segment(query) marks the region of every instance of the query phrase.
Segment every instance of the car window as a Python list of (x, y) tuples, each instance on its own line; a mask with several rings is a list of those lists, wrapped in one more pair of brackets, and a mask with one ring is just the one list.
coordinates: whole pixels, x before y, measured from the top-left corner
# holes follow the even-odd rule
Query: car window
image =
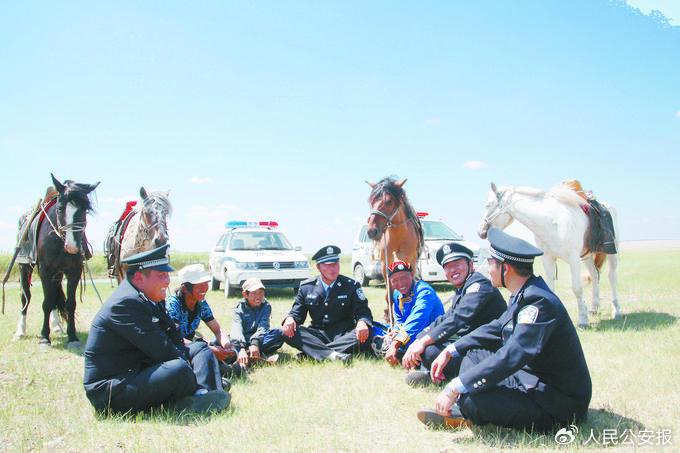
[(424, 221), (422, 222), (424, 234), (424, 239), (434, 239), (441, 240), (445, 239), (452, 240), (461, 240), (464, 238), (462, 236), (451, 229), (446, 225), (442, 222), (436, 221)]
[(231, 234), (230, 249), (233, 250), (293, 250), (292, 246), (285, 236), (281, 232), (261, 231), (263, 232), (256, 231), (252, 232), (235, 232)]
[(222, 244), (221, 244), (225, 249), (226, 251), (228, 244), (229, 240), (231, 235), (227, 233), (228, 234), (223, 235)]
[(222, 246), (224, 245), (224, 241), (225, 235), (223, 234), (218, 240), (215, 246), (216, 247)]

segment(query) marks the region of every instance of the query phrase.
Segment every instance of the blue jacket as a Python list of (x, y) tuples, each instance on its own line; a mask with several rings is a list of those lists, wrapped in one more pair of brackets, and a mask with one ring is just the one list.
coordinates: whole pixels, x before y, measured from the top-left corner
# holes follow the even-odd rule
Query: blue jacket
[(271, 306), (266, 298), (258, 308), (252, 308), (244, 298), (236, 304), (234, 309), (231, 334), (231, 343), (240, 348), (252, 345), (260, 347), (264, 336), (270, 329)]
[(404, 346), (408, 346), (416, 337), (419, 333), (429, 325), (438, 317), (444, 314), (443, 304), (433, 288), (427, 283), (421, 280), (414, 280), (410, 294), (404, 296), (400, 292), (395, 290), (393, 294), (393, 302), (397, 333), (395, 339), (401, 342)]

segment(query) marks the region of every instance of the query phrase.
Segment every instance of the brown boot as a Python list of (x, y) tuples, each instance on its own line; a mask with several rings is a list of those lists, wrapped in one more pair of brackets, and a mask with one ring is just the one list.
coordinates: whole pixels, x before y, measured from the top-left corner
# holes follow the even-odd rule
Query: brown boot
[(456, 408), (451, 416), (443, 416), (431, 409), (422, 409), (417, 412), (417, 417), (421, 422), (429, 427), (434, 428), (456, 429), (463, 427), (471, 427), (472, 423), (464, 418)]

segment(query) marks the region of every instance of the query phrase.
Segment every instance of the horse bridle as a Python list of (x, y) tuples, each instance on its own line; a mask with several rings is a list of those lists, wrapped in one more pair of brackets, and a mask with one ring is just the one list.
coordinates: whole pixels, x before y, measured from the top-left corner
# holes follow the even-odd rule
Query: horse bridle
[(160, 220), (161, 216), (159, 215), (156, 216), (159, 220), (149, 225), (146, 222), (145, 216), (143, 214), (144, 208), (158, 202), (159, 201), (148, 197), (148, 199), (144, 200), (144, 205), (140, 213), (140, 225), (144, 232), (144, 240), (152, 239), (150, 238), (152, 237), (151, 233), (154, 229), (162, 225), (162, 229), (158, 228), (160, 232), (160, 230), (167, 235), (167, 226), (164, 221)]
[[(490, 215), (486, 215), (483, 220), (485, 229), (488, 230), (491, 222), (501, 215), (507, 212), (513, 204), (510, 202), (515, 191), (509, 189), (501, 193), (499, 197), (496, 193), (498, 202), (495, 210)], [(507, 198), (507, 202), (503, 205), (501, 205), (501, 201), (505, 195), (506, 192), (509, 192), (509, 196)]]
[(395, 208), (391, 215), (387, 215), (387, 214), (379, 210), (373, 209), (371, 210), (369, 215), (376, 215), (384, 218), (386, 221), (385, 227), (383, 228), (383, 232), (388, 228), (397, 227), (402, 225), (413, 219), (409, 217), (403, 222), (395, 224), (392, 221), (399, 211), (401, 206), (401, 201)]
[(65, 234), (68, 232), (73, 232), (73, 233), (85, 231), (86, 227), (86, 221), (82, 222), (73, 222), (69, 224), (62, 224), (61, 219), (63, 213), (59, 203), (57, 200), (57, 205), (55, 206), (56, 212), (56, 227), (45, 210), (44, 203), (40, 203), (40, 207), (43, 213), (51, 226), (53, 231), (60, 239), (64, 240)]

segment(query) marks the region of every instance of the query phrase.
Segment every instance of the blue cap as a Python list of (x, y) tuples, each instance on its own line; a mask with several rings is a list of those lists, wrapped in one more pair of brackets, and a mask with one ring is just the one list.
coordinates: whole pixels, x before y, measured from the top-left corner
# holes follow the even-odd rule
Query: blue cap
[(329, 245), (323, 247), (316, 252), (311, 258), (317, 262), (317, 264), (326, 263), (339, 262), (339, 255), (342, 250), (338, 247), (333, 245)]
[(170, 246), (168, 243), (157, 248), (132, 255), (121, 260), (121, 264), (126, 264), (128, 267), (128, 271), (137, 271), (146, 269), (159, 271), (160, 272), (171, 272), (175, 270), (169, 264), (168, 250)]
[(490, 228), (488, 232), (488, 238), (490, 245), (489, 252), (492, 257), (500, 261), (512, 263), (532, 263), (535, 257), (543, 255), (543, 251), (529, 243), (519, 238), (510, 235), (496, 228)]

